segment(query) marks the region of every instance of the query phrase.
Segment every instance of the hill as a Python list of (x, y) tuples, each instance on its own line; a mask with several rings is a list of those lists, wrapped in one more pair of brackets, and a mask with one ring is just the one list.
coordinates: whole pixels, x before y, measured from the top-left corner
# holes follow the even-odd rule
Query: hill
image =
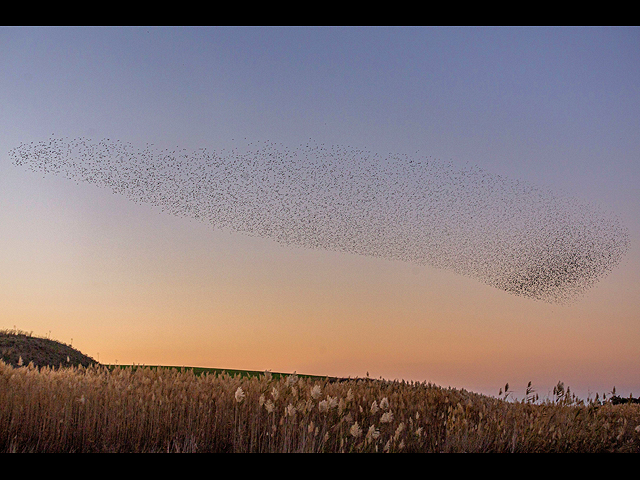
[(0, 360), (15, 367), (28, 365), (30, 363), (37, 367), (43, 367), (48, 366), (54, 368), (70, 366), (82, 366), (86, 367), (99, 362), (66, 344), (45, 337), (34, 336), (30, 333), (17, 330), (0, 330)]

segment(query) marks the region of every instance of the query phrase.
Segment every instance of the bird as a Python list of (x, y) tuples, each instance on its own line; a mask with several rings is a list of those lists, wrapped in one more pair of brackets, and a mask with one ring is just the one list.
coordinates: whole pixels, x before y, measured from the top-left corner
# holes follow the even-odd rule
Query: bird
[(74, 181), (92, 183), (139, 204), (151, 204), (163, 213), (204, 222), (217, 229), (271, 239), (286, 247), (321, 249), (441, 268), (469, 277), (509, 294), (549, 303), (573, 303), (618, 265), (630, 246), (628, 230), (613, 214), (521, 180), (511, 180), (475, 165), (461, 167), (419, 154), (384, 153), (347, 145), (330, 145), (310, 139), (294, 147), (268, 140), (239, 143), (231, 149), (200, 148), (190, 149), (177, 145), (169, 151), (148, 142), (141, 148), (109, 137), (96, 141), (86, 137), (60, 138), (53, 133), (47, 140), (19, 144), (9, 152), (14, 165), (47, 175), (60, 175)]

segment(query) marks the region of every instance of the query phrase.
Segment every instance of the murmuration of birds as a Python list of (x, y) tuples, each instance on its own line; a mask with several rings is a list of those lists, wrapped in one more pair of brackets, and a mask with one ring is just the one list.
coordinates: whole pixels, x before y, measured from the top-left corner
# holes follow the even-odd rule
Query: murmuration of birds
[(216, 228), (274, 240), (284, 245), (357, 254), (449, 270), (512, 294), (554, 304), (572, 303), (618, 266), (629, 247), (628, 231), (616, 217), (586, 203), (523, 182), (487, 172), (478, 167), (462, 168), (430, 158), (398, 154), (382, 155), (347, 146), (326, 146), (311, 140), (293, 149), (271, 142), (258, 142), (220, 151), (157, 148), (151, 143), (140, 149), (119, 140), (51, 137), (47, 140), (22, 144), (8, 152), (14, 164), (45, 174), (57, 175), (107, 188), (136, 202), (153, 205), (172, 215), (195, 218)]

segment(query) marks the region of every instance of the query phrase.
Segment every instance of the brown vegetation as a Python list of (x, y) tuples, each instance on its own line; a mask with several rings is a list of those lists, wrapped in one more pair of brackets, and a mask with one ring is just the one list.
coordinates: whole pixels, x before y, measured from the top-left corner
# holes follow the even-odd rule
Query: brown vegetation
[(640, 452), (640, 405), (591, 402), (586, 404), (559, 388), (554, 399), (537, 402), (528, 397), (520, 401), (485, 396), (430, 384), (366, 379), (351, 379), (339, 382), (293, 375), (277, 377), (269, 374), (242, 377), (225, 374), (195, 373), (191, 370), (93, 366), (56, 369), (31, 365), (16, 368), (0, 361), (0, 452)]

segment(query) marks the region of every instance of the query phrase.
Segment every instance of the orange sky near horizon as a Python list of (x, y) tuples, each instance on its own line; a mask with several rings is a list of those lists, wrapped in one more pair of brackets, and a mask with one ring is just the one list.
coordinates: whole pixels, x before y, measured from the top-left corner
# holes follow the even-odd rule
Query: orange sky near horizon
[[(549, 391), (560, 380), (582, 394), (629, 389), (640, 380), (635, 360), (638, 350), (637, 304), (633, 298), (640, 288), (627, 261), (573, 305), (559, 306), (518, 297), (444, 270), (362, 256), (281, 246), (274, 241), (215, 230), (200, 222), (159, 213), (159, 209), (133, 203), (94, 186), (77, 185), (71, 197), (56, 196), (69, 180), (54, 178), (38, 178), (47, 194), (33, 201), (28, 242), (17, 226), (11, 239), (20, 245), (24, 258), (15, 258), (11, 276), (0, 279), (0, 289), (6, 325), (63, 341), (104, 363), (189, 366), (305, 373), (319, 375), (365, 377), (423, 381), (495, 395), (507, 381), (514, 390), (530, 381)], [(91, 204), (106, 213), (100, 217), (87, 217), (79, 206)]]

